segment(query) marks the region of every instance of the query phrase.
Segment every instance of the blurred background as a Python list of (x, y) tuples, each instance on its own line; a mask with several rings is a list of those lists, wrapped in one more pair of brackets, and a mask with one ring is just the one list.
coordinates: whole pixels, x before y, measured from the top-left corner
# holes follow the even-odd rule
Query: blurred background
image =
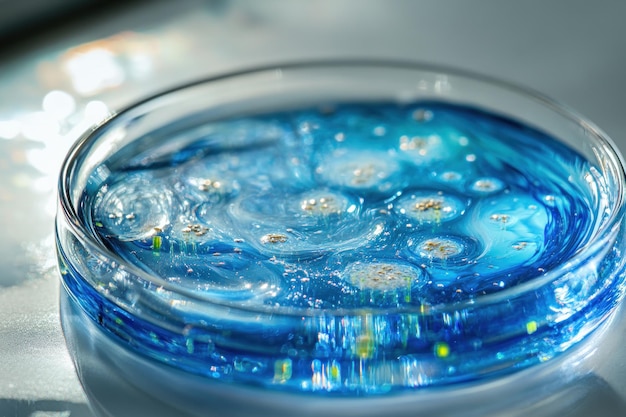
[[(456, 67), (493, 76), (529, 87), (572, 107), (604, 129), (622, 150), (626, 152), (626, 24), (626, 2), (619, 0), (525, 0), (447, 0), (313, 0), (309, 1), (263, 0), (100, 1), (96, 0), (0, 0), (0, 417), (91, 416), (86, 397), (76, 377), (60, 330), (58, 308), (58, 281), (54, 254), (53, 227), (58, 169), (66, 152), (80, 134), (115, 110), (145, 96), (200, 77), (279, 62), (353, 57), (409, 60)], [(626, 341), (626, 325), (617, 326), (617, 341), (593, 367), (593, 384), (579, 386), (581, 405), (574, 407), (580, 414), (594, 404), (613, 402), (618, 416), (626, 402), (626, 352), (616, 347)]]

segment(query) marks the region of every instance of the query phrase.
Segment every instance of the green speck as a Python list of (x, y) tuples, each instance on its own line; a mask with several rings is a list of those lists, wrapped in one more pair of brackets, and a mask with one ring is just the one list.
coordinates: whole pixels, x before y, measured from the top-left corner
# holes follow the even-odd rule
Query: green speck
[(329, 374), (331, 382), (336, 383), (342, 382), (341, 381), (341, 369), (339, 364), (335, 361), (333, 361), (330, 368)]
[(410, 276), (406, 276), (408, 277), (405, 277), (406, 285), (406, 291), (407, 291), (404, 298), (404, 301), (408, 303), (409, 302), (411, 301), (411, 294), (412, 280)]
[(193, 354), (194, 352), (194, 343), (193, 339), (187, 337), (186, 342), (187, 351), (189, 354)]
[(152, 249), (155, 251), (160, 251), (162, 244), (162, 237), (157, 235), (154, 235), (152, 241)]
[(450, 354), (450, 347), (447, 343), (443, 342), (436, 342), (434, 346), (434, 355), (440, 358), (445, 358), (449, 356)]
[(118, 317), (117, 316), (114, 320), (117, 325), (123, 325), (124, 323), (122, 319)]

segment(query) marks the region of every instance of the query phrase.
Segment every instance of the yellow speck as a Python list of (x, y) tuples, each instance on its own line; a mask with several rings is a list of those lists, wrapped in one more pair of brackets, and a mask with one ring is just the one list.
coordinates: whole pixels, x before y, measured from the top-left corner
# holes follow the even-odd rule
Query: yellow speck
[(444, 342), (436, 342), (434, 346), (434, 355), (440, 358), (445, 358), (449, 356), (450, 354), (450, 348), (448, 344)]
[(276, 360), (274, 366), (274, 382), (283, 383), (287, 381), (291, 378), (292, 374), (292, 360), (288, 358), (286, 359)]
[(356, 352), (359, 357), (363, 359), (373, 358), (375, 351), (375, 346), (373, 338), (370, 334), (364, 334), (356, 338)]
[(333, 381), (339, 381), (341, 378), (341, 371), (339, 366), (337, 363), (333, 363), (330, 368), (330, 379)]
[(538, 325), (536, 321), (530, 321), (526, 323), (526, 330), (529, 335), (535, 333), (538, 329)]

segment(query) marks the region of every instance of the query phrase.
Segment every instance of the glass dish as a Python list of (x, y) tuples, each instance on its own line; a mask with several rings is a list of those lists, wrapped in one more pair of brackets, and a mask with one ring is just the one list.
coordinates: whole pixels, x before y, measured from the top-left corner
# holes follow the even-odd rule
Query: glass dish
[[(285, 65), (237, 73), (205, 80), (154, 96), (118, 113), (79, 140), (66, 159), (61, 173), (57, 244), (65, 307), (83, 318), (63, 321), (68, 344), (78, 331), (110, 344), (110, 355), (126, 365), (124, 374), (133, 384), (172, 404), (206, 404), (245, 397), (253, 406), (290, 416), (299, 398), (320, 411), (340, 401), (346, 411), (354, 401), (400, 401), (427, 389), (488, 380), (546, 362), (575, 346), (603, 324), (616, 308), (624, 294), (623, 164), (612, 142), (595, 125), (541, 95), (492, 79), (448, 69), (404, 63), (338, 62)], [(406, 135), (396, 131), (399, 111), (410, 116), (418, 128), (462, 115), (479, 132), (489, 132), (489, 121), (538, 138), (566, 154), (536, 153), (537, 160), (506, 148), (512, 167), (501, 170), (543, 169), (537, 178), (562, 178), (563, 199), (584, 199), (584, 205), (555, 208), (561, 194), (541, 194), (529, 185), (510, 185), (512, 176), (485, 175), (487, 156), (457, 150), (472, 145), (472, 135), (449, 133), (456, 147), (428, 159), (445, 138), (429, 133)], [(461, 236), (455, 228), (440, 235), (439, 227), (488, 212), (477, 236)], [(540, 222), (541, 233), (519, 240), (497, 237), (519, 232), (519, 199), (525, 201), (524, 210), (537, 210), (537, 201), (546, 211), (524, 219), (526, 233)], [(515, 267), (496, 274), (503, 244), (512, 259), (530, 247), (532, 253)], [(308, 145), (330, 142), (330, 158), (309, 152)], [(331, 289), (311, 290), (310, 280), (339, 289), (330, 302), (323, 296)], [(352, 148), (343, 148), (364, 125), (369, 135)], [(323, 239), (307, 235), (311, 222), (325, 230)], [(535, 262), (541, 251), (557, 253), (544, 264)], [(505, 200), (515, 201), (504, 211), (488, 211)], [(371, 283), (371, 272), (384, 276), (385, 284)], [(278, 190), (288, 196), (279, 204), (273, 200)], [(203, 175), (194, 172), (197, 161), (203, 161)], [(332, 118), (332, 139), (324, 129)], [(178, 177), (189, 180), (184, 184), (167, 182)], [(321, 206), (333, 208), (331, 214), (316, 211)], [(501, 143), (517, 143), (514, 133)]]

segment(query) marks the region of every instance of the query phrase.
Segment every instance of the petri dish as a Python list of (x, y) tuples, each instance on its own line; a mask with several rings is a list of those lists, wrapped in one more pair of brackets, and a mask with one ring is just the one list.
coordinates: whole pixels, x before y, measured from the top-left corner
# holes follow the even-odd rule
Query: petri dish
[(430, 389), (447, 389), (494, 380), (549, 361), (578, 345), (611, 317), (624, 295), (624, 168), (615, 146), (600, 129), (572, 111), (532, 91), (489, 78), (452, 69), (402, 62), (345, 61), (287, 64), (213, 77), (156, 95), (119, 112), (81, 138), (70, 151), (61, 172), (56, 234), (64, 309), (81, 318), (62, 322), (73, 356), (80, 354), (72, 341), (80, 333), (107, 346), (112, 360), (124, 364), (125, 379), (176, 407), (210, 407), (228, 397), (236, 404), (225, 412), (238, 416), (238, 398), (275, 415), (288, 415), (298, 409), (297, 398), (317, 410), (349, 410), (361, 402), (401, 405)]

